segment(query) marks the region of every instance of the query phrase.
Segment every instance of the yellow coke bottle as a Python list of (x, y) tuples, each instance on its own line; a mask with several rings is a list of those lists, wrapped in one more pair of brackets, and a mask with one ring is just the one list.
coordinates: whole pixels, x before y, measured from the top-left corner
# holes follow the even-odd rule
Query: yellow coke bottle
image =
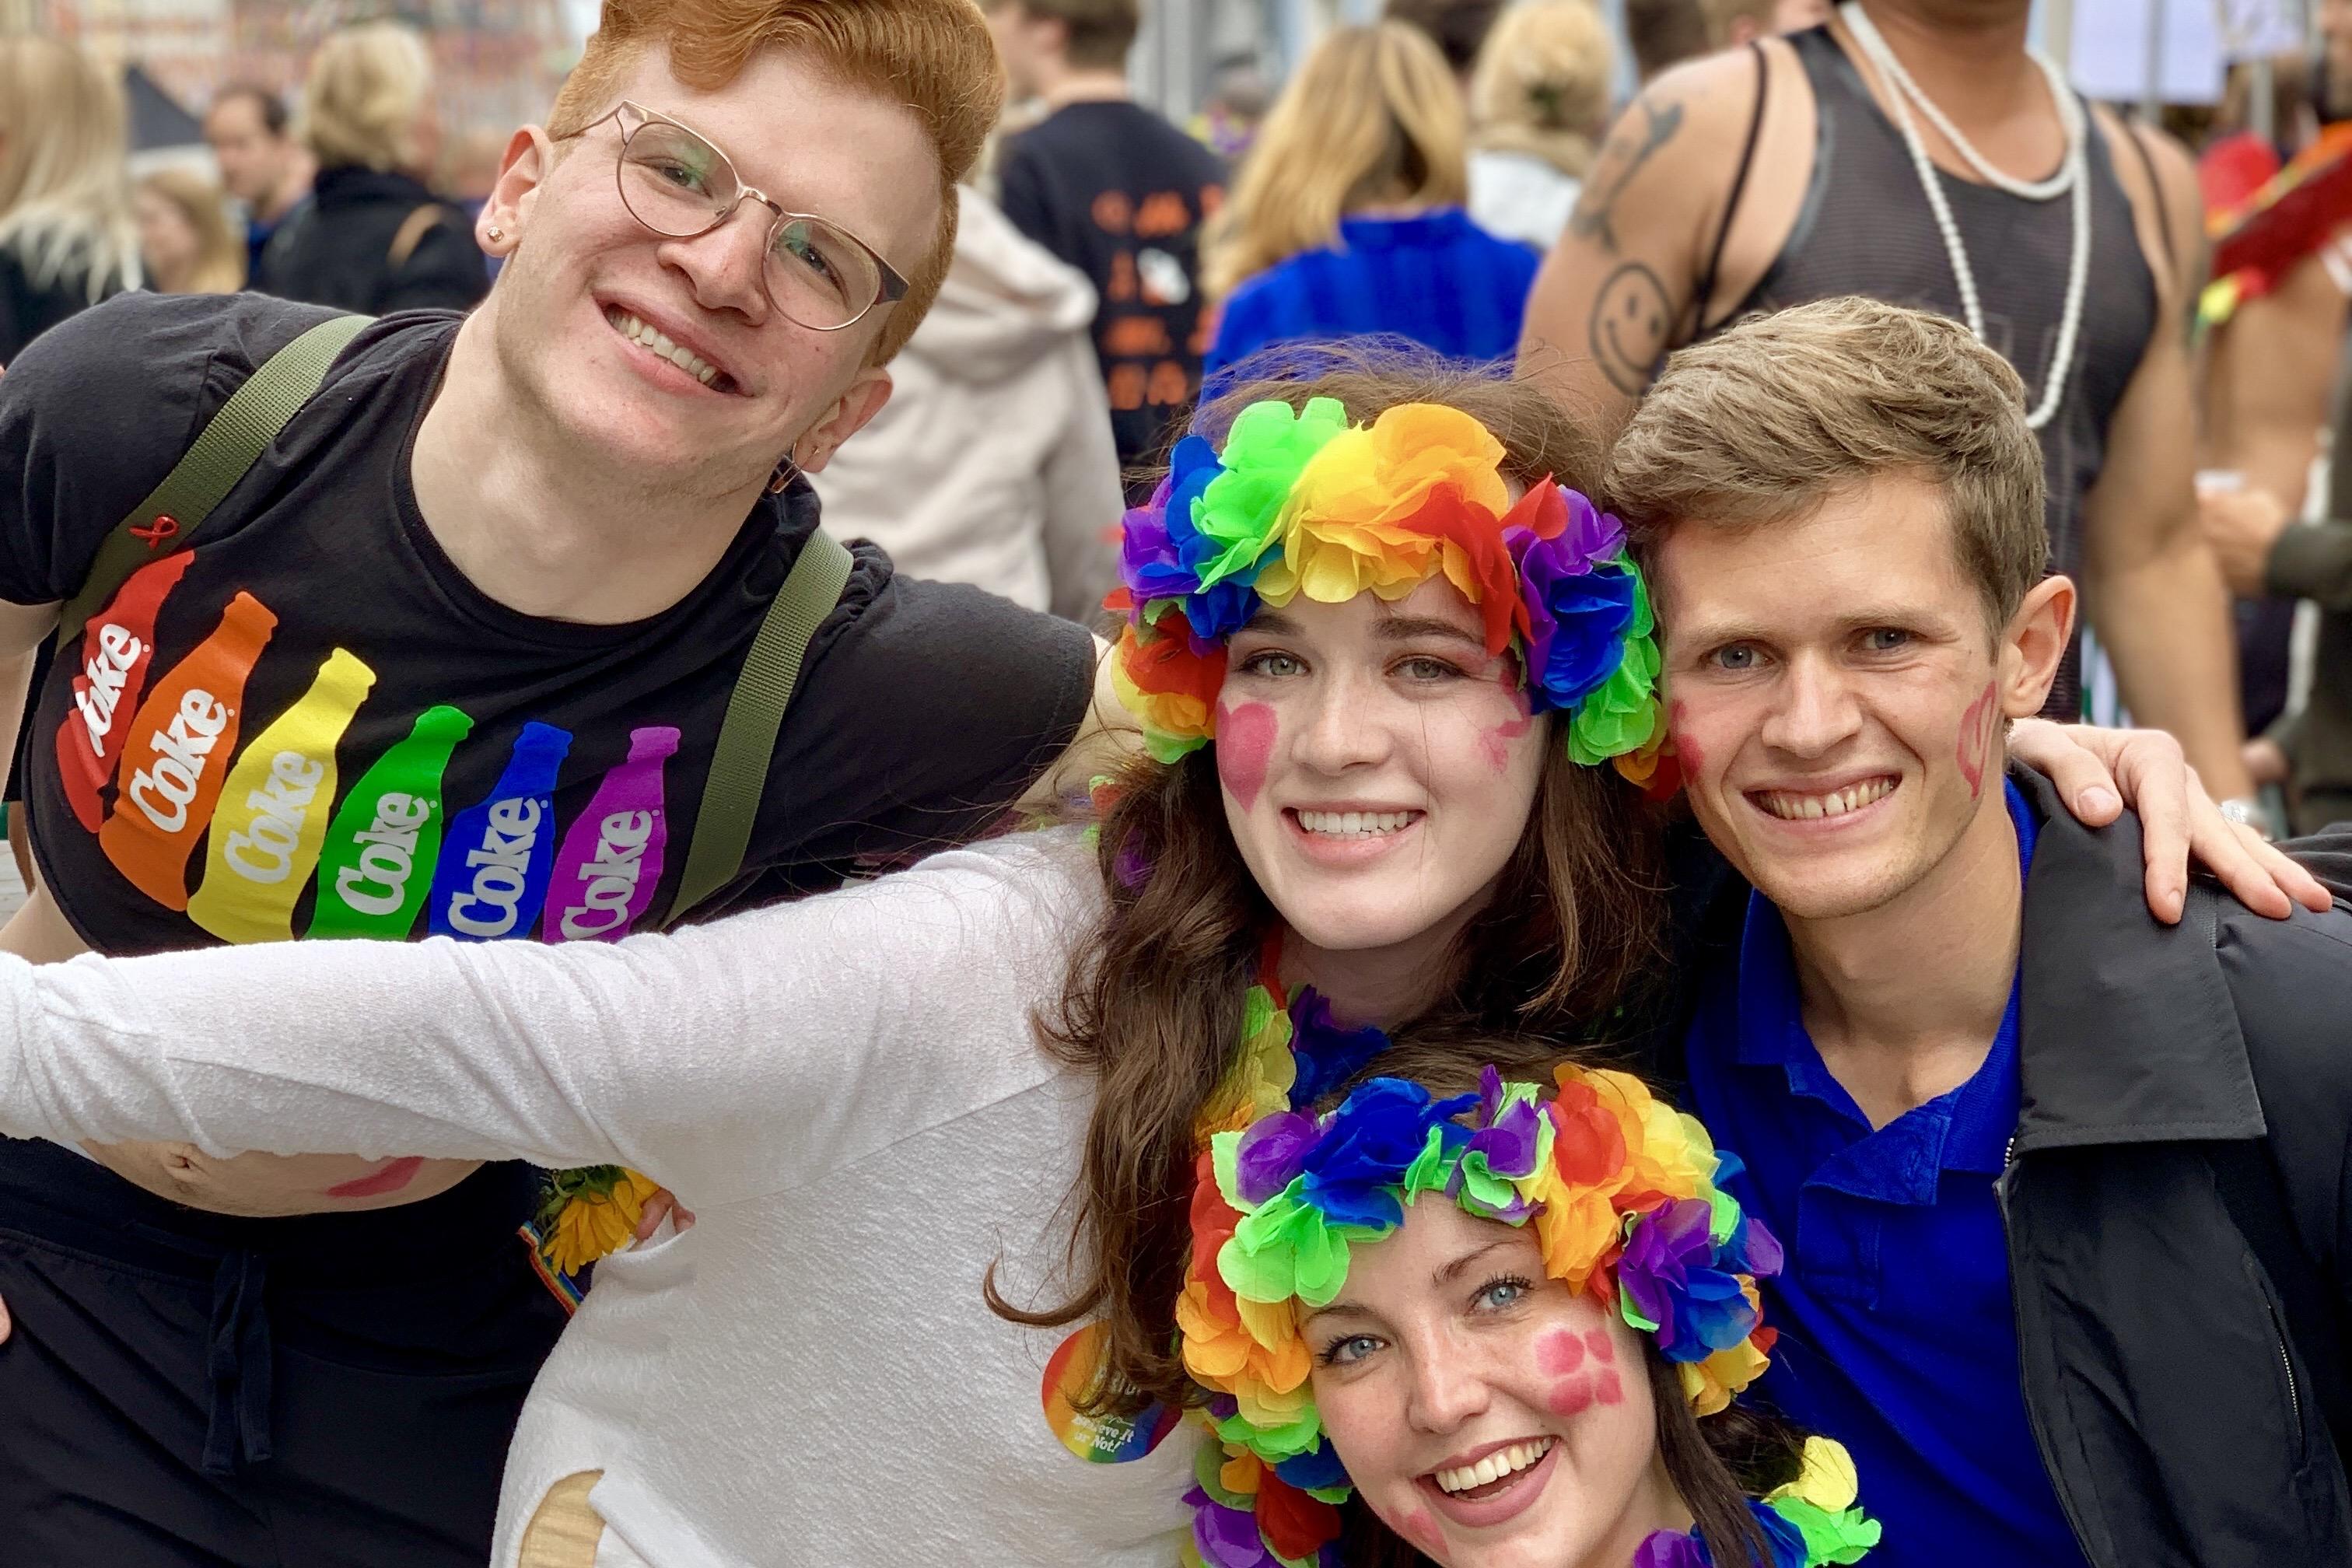
[(204, 880), (187, 905), (191, 921), (230, 943), (291, 940), (293, 910), (319, 859), (337, 788), (336, 749), (374, 682), (374, 671), (350, 651), (338, 647), (327, 658), (308, 691), (247, 747), (228, 773), (212, 821)]

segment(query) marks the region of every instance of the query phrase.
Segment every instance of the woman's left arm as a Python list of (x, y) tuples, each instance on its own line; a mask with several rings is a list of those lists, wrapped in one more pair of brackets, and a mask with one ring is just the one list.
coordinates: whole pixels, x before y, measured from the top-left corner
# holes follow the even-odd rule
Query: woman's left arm
[[(2165, 923), (2177, 923), (2184, 908), (2190, 861), (2217, 878), (2246, 908), (2270, 918), (2286, 919), (2295, 905), (2324, 912), (2332, 903), (2329, 887), (2250, 827), (2227, 820), (2206, 793), (2176, 739), (2162, 731), (2105, 729), (2032, 719), (2016, 721), (2010, 739), (2011, 754), (2050, 777), (2069, 811), (2088, 826), (2104, 826), (2128, 806), (2140, 817), (2144, 834), (2147, 897), (2151, 911)], [(2352, 877), (2352, 858), (2315, 861), (2324, 876)]]

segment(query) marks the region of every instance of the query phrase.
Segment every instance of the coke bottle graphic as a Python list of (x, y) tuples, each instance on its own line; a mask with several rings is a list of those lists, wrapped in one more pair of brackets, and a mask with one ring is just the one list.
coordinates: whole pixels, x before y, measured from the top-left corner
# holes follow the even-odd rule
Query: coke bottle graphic
[(131, 721), (119, 771), (114, 809), (100, 829), (100, 847), (120, 872), (156, 903), (177, 911), (187, 907), (186, 863), (194, 843), (207, 825), (236, 743), (244, 687), (278, 623), (275, 615), (251, 595), (240, 591), (227, 606), (215, 631), (155, 686)]
[(332, 818), (319, 863), (316, 906), (308, 936), (403, 940), (410, 934), (429, 891), (443, 837), (442, 779), (457, 745), (469, 734), (473, 721), (464, 711), (445, 703), (418, 715), (407, 738), (398, 742), (362, 775)]
[(209, 836), (205, 874), (187, 910), (198, 926), (230, 943), (292, 939), (292, 915), (320, 851), (337, 786), (336, 749), (376, 679), (373, 670), (352, 652), (338, 647), (325, 660), (309, 690), (244, 748), (226, 777)]
[(662, 872), (667, 833), (664, 802), (664, 763), (677, 750), (681, 731), (675, 727), (653, 726), (632, 730), (628, 758), (606, 773), (584, 813), (571, 825), (557, 853), (541, 934), (546, 942), (588, 939), (616, 940), (626, 935), (651, 902)]
[(124, 583), (110, 604), (84, 627), (81, 650), (82, 672), (73, 679), (73, 702), (57, 731), (56, 752), (63, 793), (77, 819), (91, 833), (99, 832), (102, 817), (101, 789), (113, 772), (152, 664), (155, 624), (161, 605), (187, 570), (194, 552), (184, 551), (142, 568)]
[(429, 925), (432, 933), (486, 940), (527, 932), (538, 916), (546, 893), (553, 850), (552, 796), (560, 766), (573, 738), (569, 731), (533, 721), (523, 727), (504, 772), (488, 798), (450, 819), (435, 873)]

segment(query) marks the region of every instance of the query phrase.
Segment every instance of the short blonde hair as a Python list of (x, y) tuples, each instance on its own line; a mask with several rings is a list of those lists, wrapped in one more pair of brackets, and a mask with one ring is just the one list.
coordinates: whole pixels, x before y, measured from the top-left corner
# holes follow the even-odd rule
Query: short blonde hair
[(336, 31), (320, 46), (309, 72), (299, 119), (300, 137), (323, 168), (359, 166), (379, 171), (416, 172), (421, 157), (416, 128), (433, 92), (432, 63), (424, 41), (412, 28), (393, 22), (374, 22)]
[(1370, 205), (1456, 205), (1467, 199), (1466, 123), (1459, 87), (1434, 44), (1421, 31), (1397, 21), (1334, 29), (1318, 45), (1276, 100), (1242, 166), (1232, 197), (1212, 221), (1204, 237), (1203, 280), (1210, 295), (1222, 297), (1244, 281), (1296, 254), (1335, 244), (1343, 215)]
[(643, 53), (666, 48), (673, 74), (697, 89), (716, 89), (735, 79), (758, 50), (770, 47), (803, 51), (845, 83), (907, 107), (916, 115), (935, 151), (940, 217), (931, 250), (908, 275), (908, 293), (889, 310), (869, 360), (878, 365), (896, 353), (929, 310), (952, 261), (958, 209), (957, 184), (971, 170), (1002, 110), (1005, 79), (987, 23), (969, 0), (604, 0), (601, 25), (555, 100), (546, 129), (555, 138), (575, 134), (612, 108), (626, 73)]
[(1914, 473), (1943, 491), (1959, 565), (1978, 587), (1994, 629), (2004, 626), (2046, 569), (2048, 552), (2042, 452), (2026, 421), (2022, 382), (2009, 363), (1952, 319), (1864, 299), (1844, 297), (1745, 320), (1720, 335), (1675, 352), (1613, 447), (1604, 480), (1614, 508), (1629, 523), (1637, 551), (1651, 555), (1672, 528), (1687, 524), (1748, 529), (1804, 519), (1825, 500), (1886, 472)]
[(140, 183), (140, 189), (169, 204), (184, 217), (198, 240), (198, 255), (193, 270), (181, 287), (184, 293), (231, 293), (241, 289), (247, 282), (247, 255), (243, 234), (232, 230), (226, 216), (224, 194), (219, 187), (188, 168), (167, 166), (152, 170)]
[(46, 288), (64, 278), (83, 286), (91, 303), (110, 289), (136, 281), (137, 242), (131, 216), (127, 111), (120, 83), (80, 47), (68, 42), (27, 35), (0, 36), (0, 246), (20, 255), (35, 286)]
[(1526, 0), (1502, 14), (1480, 53), (1469, 93), (1475, 142), (1482, 147), (1535, 153), (1573, 177), (1583, 178), (1593, 158), (1593, 139), (1608, 115), (1616, 61), (1612, 37), (1591, 0)]

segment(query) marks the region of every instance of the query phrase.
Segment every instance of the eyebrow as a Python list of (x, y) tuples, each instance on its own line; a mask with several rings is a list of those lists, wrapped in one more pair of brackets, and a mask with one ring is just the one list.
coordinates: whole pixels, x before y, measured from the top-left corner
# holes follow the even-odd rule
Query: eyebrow
[(1439, 1268), (1432, 1274), (1432, 1284), (1441, 1288), (1450, 1286), (1476, 1261), (1499, 1248), (1510, 1246), (1517, 1237), (1499, 1237)]
[(1435, 618), (1395, 616), (1381, 617), (1376, 623), (1376, 636), (1384, 641), (1402, 642), (1426, 637), (1448, 639), (1475, 646), (1483, 651), (1485, 645), (1483, 634), (1466, 629), (1450, 621)]
[[(1711, 647), (1737, 642), (1775, 643), (1783, 640), (1783, 631), (1737, 618), (1709, 619), (1685, 616), (1669, 626), (1661, 621), (1661, 628), (1672, 640)], [(1882, 626), (1895, 626), (1930, 630), (1943, 630), (1948, 624), (1937, 606), (1866, 606), (1843, 613), (1830, 622), (1831, 630), (1844, 635)]]

